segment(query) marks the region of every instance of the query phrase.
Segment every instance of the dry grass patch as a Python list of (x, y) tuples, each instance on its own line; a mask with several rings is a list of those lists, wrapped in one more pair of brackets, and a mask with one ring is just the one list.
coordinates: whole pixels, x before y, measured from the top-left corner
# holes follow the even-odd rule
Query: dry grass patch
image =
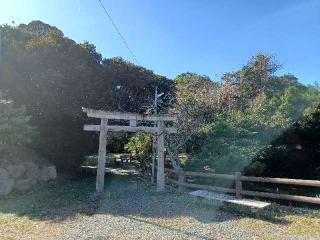
[(94, 179), (63, 180), (42, 184), (29, 191), (14, 193), (0, 199), (0, 239), (53, 239), (62, 233), (69, 222), (74, 221), (82, 216), (92, 215), (96, 209), (97, 203), (90, 199), (90, 193), (94, 187)]

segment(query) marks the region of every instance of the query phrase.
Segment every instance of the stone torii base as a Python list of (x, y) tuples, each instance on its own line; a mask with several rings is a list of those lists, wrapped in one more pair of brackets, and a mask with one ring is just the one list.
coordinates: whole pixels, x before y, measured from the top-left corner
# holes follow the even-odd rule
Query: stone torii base
[[(110, 112), (85, 108), (81, 108), (89, 117), (100, 119), (100, 125), (84, 125), (84, 131), (96, 131), (100, 132), (99, 141), (98, 163), (97, 167), (96, 188), (96, 194), (102, 194), (104, 187), (105, 166), (106, 160), (106, 154), (107, 136), (108, 132), (116, 132), (120, 131), (129, 132), (134, 132), (141, 131), (154, 134), (157, 136), (157, 191), (163, 191), (165, 187), (164, 164), (164, 137), (165, 133), (172, 134), (177, 132), (177, 129), (172, 127), (166, 127), (164, 122), (176, 122), (176, 116), (166, 114), (156, 115), (146, 115), (130, 113), (114, 112)], [(108, 120), (122, 120), (129, 121), (129, 125), (110, 125)], [(140, 121), (152, 123), (152, 127), (146, 126), (139, 126)]]

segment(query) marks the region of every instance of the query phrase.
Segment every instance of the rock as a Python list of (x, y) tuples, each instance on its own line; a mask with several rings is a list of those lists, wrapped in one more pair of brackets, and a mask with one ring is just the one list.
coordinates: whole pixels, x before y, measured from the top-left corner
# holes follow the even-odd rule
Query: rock
[(32, 187), (36, 182), (37, 181), (33, 182), (35, 181), (31, 179), (24, 179), (20, 180), (17, 180), (14, 185), (14, 189), (19, 190), (26, 190)]
[(7, 172), (8, 170), (9, 176), (11, 176), (13, 178), (17, 179), (22, 177), (26, 170), (24, 166), (25, 165), (11, 165), (7, 167)]
[(48, 168), (46, 167), (44, 167), (40, 169), (38, 179), (40, 181), (48, 181), (50, 179), (48, 171)]
[(55, 166), (50, 166), (48, 167), (50, 180), (52, 180), (56, 178), (57, 177), (57, 173), (56, 168)]
[(28, 178), (29, 182), (30, 180), (31, 185), (36, 185), (38, 181), (38, 179), (36, 178)]
[(57, 177), (57, 174), (55, 166), (51, 166), (47, 167), (43, 167), (41, 168), (39, 174), (39, 178), (37, 178), (41, 181), (46, 181), (54, 179)]
[(0, 180), (3, 179), (8, 179), (9, 177), (8, 171), (6, 169), (0, 168)]
[(14, 185), (14, 180), (12, 179), (3, 179), (1, 180), (0, 181), (0, 195), (5, 195), (9, 194), (12, 190)]
[(39, 175), (39, 166), (31, 162), (28, 162), (24, 163), (24, 164), (26, 168), (26, 172), (25, 174), (26, 178), (30, 179), (34, 179), (37, 180)]
[(0, 167), (2, 168), (6, 168), (9, 164), (10, 166), (10, 161), (7, 159), (3, 158), (1, 159), (0, 160)]

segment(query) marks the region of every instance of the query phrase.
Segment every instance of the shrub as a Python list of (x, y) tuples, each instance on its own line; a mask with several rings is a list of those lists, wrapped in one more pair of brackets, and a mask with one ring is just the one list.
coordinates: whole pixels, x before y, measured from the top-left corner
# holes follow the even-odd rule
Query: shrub
[(0, 98), (0, 149), (2, 150), (8, 147), (13, 146), (18, 146), (25, 145), (31, 142), (32, 137), (35, 133), (34, 128), (30, 124), (30, 116), (26, 116), (26, 112), (24, 107), (15, 107), (12, 101)]
[(131, 137), (130, 137), (128, 142), (125, 146), (125, 149), (136, 157), (139, 163), (141, 172), (146, 172), (148, 166), (150, 155), (152, 148), (152, 135), (147, 133), (141, 132), (137, 132)]
[(252, 173), (255, 166), (263, 164), (264, 167), (260, 174), (266, 176), (295, 178), (314, 179), (320, 179), (320, 154), (319, 150), (320, 142), (320, 106), (318, 102), (306, 115), (278, 137), (272, 141), (270, 145), (261, 151), (261, 152), (248, 167), (246, 171)]
[(29, 149), (28, 147), (34, 138), (37, 134), (35, 128), (31, 126), (30, 121), (30, 116), (27, 115), (24, 107), (19, 107), (15, 106), (13, 102), (2, 97), (0, 97), (0, 149), (1, 163), (6, 164), (10, 161), (10, 162), (20, 160), (18, 161), (24, 160), (22, 161), (28, 160), (36, 162), (39, 161), (43, 162), (44, 160), (39, 156)]

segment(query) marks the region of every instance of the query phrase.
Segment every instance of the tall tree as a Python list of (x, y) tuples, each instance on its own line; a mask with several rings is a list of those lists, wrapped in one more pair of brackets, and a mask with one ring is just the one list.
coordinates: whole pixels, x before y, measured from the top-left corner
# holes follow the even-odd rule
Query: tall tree
[[(39, 136), (34, 139), (34, 147), (47, 158), (52, 161), (60, 168), (73, 170), (75, 166), (79, 165), (85, 155), (95, 152), (97, 147), (96, 135), (83, 132), (83, 124), (87, 121), (85, 115), (81, 111), (81, 106), (99, 109), (138, 112), (144, 111), (142, 107), (148, 97), (152, 97), (155, 85), (165, 89), (169, 89), (170, 83), (169, 79), (155, 74), (151, 71), (127, 62), (120, 58), (108, 59), (102, 59), (101, 54), (96, 51), (95, 46), (87, 42), (79, 44), (64, 36), (62, 32), (56, 28), (38, 21), (16, 27), (6, 25), (2, 27), (2, 62), (0, 68), (0, 89), (7, 92), (8, 96), (18, 105), (25, 105), (27, 113), (32, 117), (31, 122), (39, 130)], [(117, 89), (118, 84), (123, 87)]]

